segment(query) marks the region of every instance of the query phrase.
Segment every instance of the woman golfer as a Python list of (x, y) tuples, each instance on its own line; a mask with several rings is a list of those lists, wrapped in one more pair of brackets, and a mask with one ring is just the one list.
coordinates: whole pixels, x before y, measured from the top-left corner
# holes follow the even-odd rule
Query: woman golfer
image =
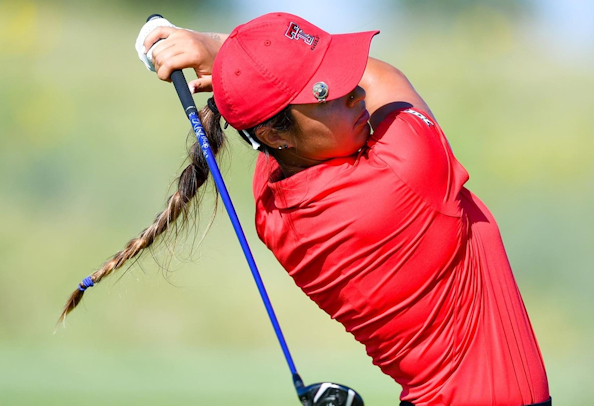
[[(235, 129), (259, 153), (253, 181), (258, 235), (298, 285), (318, 306), (338, 321), (363, 344), (377, 366), (402, 386), (401, 405), (511, 406), (551, 404), (543, 360), (509, 264), (495, 220), (483, 203), (464, 186), (469, 176), (454, 155), (432, 112), (402, 73), (387, 63), (368, 57), (371, 39), (377, 32), (331, 35), (295, 15), (273, 12), (235, 28), (228, 36), (201, 33), (169, 27), (158, 27), (147, 36), (143, 46), (151, 51), (158, 77), (166, 81), (175, 69), (194, 68), (199, 78), (189, 84), (194, 92), (214, 92), (201, 116), (213, 150), (218, 151), (224, 140), (221, 118)], [(153, 224), (80, 286), (84, 290), (149, 246), (187, 206), (209, 174), (198, 147), (191, 152), (192, 162), (180, 176), (179, 189)]]

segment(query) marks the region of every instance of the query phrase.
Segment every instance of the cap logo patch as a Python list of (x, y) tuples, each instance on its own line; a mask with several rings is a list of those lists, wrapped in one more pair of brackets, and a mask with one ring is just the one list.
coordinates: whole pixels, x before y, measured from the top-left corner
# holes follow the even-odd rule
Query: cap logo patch
[(302, 29), (295, 23), (291, 22), (285, 34), (285, 36), (291, 39), (296, 40), (303, 40), (306, 44), (311, 46), (315, 40), (314, 36), (304, 33)]

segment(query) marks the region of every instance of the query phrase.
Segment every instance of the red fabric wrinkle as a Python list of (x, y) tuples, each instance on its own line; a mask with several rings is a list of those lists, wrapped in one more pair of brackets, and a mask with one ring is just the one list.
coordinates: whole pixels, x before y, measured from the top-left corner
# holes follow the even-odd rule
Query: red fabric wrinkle
[(256, 201), (256, 226), (258, 234), (301, 289), (322, 309), (339, 322), (364, 345), (374, 364), (403, 387), (401, 398), (420, 406), (436, 405), (477, 406), (484, 405), (515, 406), (546, 401), (549, 397), (545, 368), (528, 316), (510, 267), (496, 222), (484, 204), (464, 187), (469, 175), (455, 157), (440, 127), (403, 109), (388, 116), (371, 137), (366, 147), (356, 156), (331, 160), (276, 182), (269, 182), (269, 174), (279, 169), (273, 159), (267, 164), (263, 155), (258, 159), (254, 180), (254, 193)]

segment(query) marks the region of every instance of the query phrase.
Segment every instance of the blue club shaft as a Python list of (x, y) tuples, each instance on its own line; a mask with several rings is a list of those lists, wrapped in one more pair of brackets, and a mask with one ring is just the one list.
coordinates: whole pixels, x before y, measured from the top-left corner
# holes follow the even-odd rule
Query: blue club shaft
[(230, 219), (251, 271), (261, 297), (290, 369), (292, 374), (297, 373), (294, 363), (278, 321), (264, 285), (238, 217), (225, 184), (209, 144), (205, 133), (196, 112), (191, 112), (188, 117), (196, 135), (203, 154), (208, 164), (210, 171)]
[(183, 107), (195, 133), (203, 154), (206, 160), (212, 176), (228, 214), (247, 261), (270, 320), (291, 372), (294, 384), (299, 393), (300, 389), (304, 386), (302, 381), (297, 371), (284, 336), (259, 272), (247, 240), (214, 156), (209, 144), (206, 134), (199, 119), (198, 112), (184, 76), (180, 69), (171, 73), (171, 79), (175, 87)]

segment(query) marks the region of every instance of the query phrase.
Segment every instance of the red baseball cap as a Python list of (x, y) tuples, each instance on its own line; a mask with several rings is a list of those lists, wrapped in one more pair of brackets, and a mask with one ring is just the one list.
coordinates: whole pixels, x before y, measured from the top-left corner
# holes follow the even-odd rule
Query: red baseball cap
[(353, 90), (358, 84), (363, 75), (367, 62), (371, 40), (379, 31), (331, 35), (300, 17), (290, 14), (277, 12), (264, 15), (235, 28), (221, 47), (214, 63), (212, 76), (214, 96), (217, 107), (226, 121), (238, 130), (251, 128), (272, 117), (290, 104), (304, 104), (340, 98)]

